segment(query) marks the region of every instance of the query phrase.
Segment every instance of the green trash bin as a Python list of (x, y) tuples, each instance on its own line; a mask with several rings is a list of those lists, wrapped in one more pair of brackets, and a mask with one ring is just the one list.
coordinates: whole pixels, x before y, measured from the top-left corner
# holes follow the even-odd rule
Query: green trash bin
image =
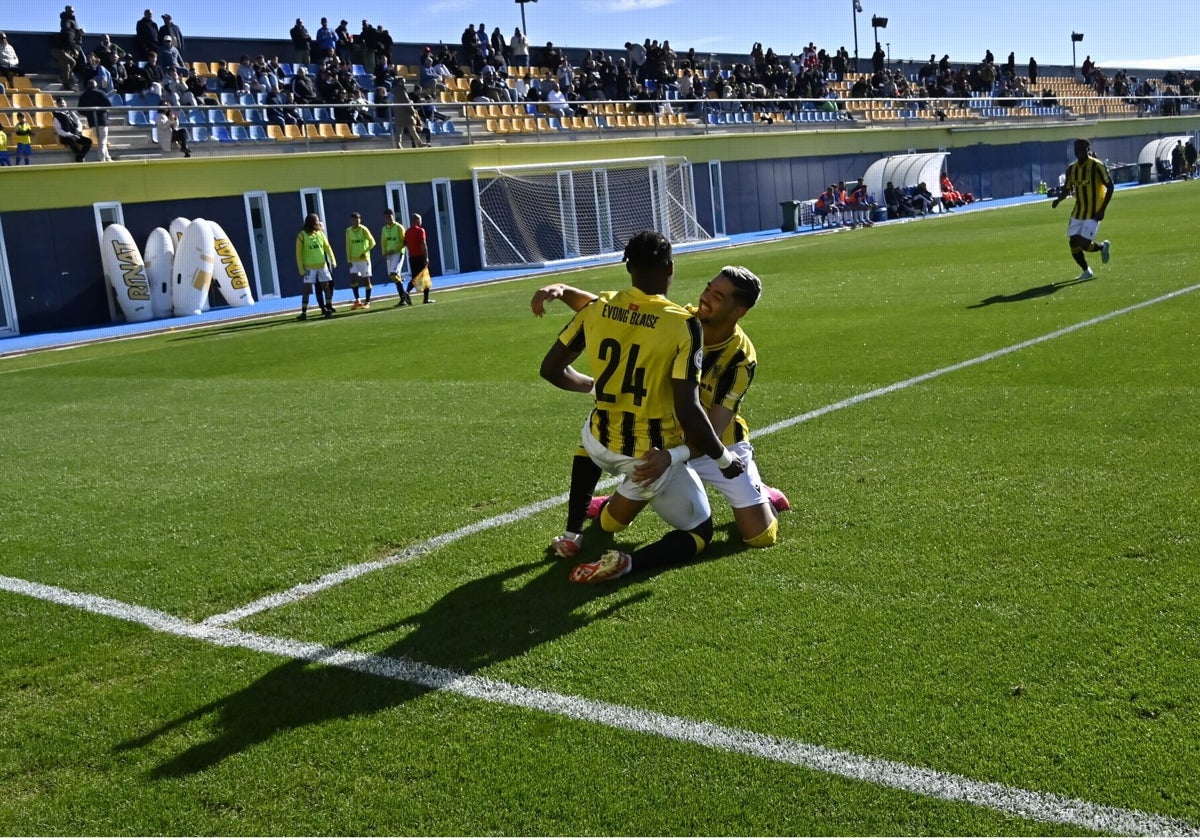
[(797, 200), (789, 200), (780, 202), (783, 215), (781, 227), (781, 232), (794, 232), (798, 230), (799, 226), (799, 209), (801, 202)]

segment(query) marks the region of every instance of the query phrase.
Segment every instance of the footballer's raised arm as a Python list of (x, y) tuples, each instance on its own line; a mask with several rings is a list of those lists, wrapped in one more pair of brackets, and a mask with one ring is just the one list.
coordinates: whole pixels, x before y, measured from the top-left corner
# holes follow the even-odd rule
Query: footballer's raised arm
[(542, 317), (545, 313), (545, 303), (560, 299), (573, 310), (578, 311), (591, 302), (597, 299), (596, 295), (565, 284), (558, 283), (549, 285), (536, 290), (531, 301), (531, 308), (536, 317)]

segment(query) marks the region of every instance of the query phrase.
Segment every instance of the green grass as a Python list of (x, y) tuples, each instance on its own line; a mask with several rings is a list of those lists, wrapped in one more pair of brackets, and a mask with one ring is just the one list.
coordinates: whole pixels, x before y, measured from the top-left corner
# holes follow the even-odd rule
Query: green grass
[[(574, 588), (544, 547), (562, 525), (562, 506), (476, 534), (236, 624), (238, 629), (429, 664), (526, 687), (695, 720), (1200, 825), (1200, 702), (1196, 408), (1200, 394), (1200, 297), (1190, 292), (756, 438), (762, 475), (792, 498), (776, 548), (743, 551), (723, 501), (713, 502), (718, 535), (705, 561), (605, 586)], [(440, 294), (438, 304), (300, 324), (280, 318), (1, 360), (0, 575), (121, 601), (195, 621), (563, 493), (587, 400), (551, 389), (536, 372), (567, 311), (536, 321), (526, 303), (541, 279)], [(0, 590), (0, 834), (15, 835), (1057, 835), (1088, 832), (743, 755), (287, 658), (208, 644)], [(1064, 238), (1067, 209), (1039, 205), (681, 256), (672, 297), (691, 301), (722, 264), (745, 263), (764, 279), (765, 297), (744, 322), (758, 349), (759, 371), (744, 412), (753, 430), (1188, 288), (1200, 275), (1192, 239), (1193, 184), (1119, 193), (1101, 230), (1115, 245), (1097, 280), (1077, 285)], [(566, 274), (566, 281), (594, 290), (627, 284), (620, 266)], [(650, 541), (664, 528), (649, 512), (620, 541)]]

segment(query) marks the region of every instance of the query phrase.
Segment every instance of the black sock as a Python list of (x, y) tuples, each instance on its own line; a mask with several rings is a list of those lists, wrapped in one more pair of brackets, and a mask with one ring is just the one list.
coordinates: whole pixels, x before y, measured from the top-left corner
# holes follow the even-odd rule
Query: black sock
[(371, 299), (372, 287), (369, 283), (365, 288), (365, 302), (369, 304)]
[(576, 454), (572, 464), (566, 530), (576, 533), (582, 533), (587, 514), (587, 510), (597, 484), (603, 471), (588, 456)]
[(669, 532), (657, 541), (632, 553), (632, 570), (640, 571), (688, 561), (698, 554), (696, 537), (701, 537), (706, 545), (712, 538), (712, 521), (711, 517), (691, 532), (677, 530)]

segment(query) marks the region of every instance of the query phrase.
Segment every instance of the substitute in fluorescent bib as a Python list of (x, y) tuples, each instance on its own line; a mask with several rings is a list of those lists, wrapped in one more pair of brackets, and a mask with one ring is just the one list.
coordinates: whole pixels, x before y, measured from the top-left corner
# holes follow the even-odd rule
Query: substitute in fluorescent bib
[(1052, 205), (1054, 209), (1069, 195), (1073, 195), (1075, 200), (1068, 227), (1069, 245), (1072, 257), (1083, 271), (1075, 280), (1082, 281), (1090, 280), (1095, 276), (1085, 256), (1085, 252), (1101, 252), (1101, 262), (1107, 264), (1110, 259), (1110, 243), (1107, 239), (1099, 243), (1095, 242), (1099, 225), (1114, 194), (1114, 185), (1105, 164), (1091, 154), (1090, 141), (1080, 138), (1073, 144), (1077, 160), (1068, 166), (1064, 188)]

